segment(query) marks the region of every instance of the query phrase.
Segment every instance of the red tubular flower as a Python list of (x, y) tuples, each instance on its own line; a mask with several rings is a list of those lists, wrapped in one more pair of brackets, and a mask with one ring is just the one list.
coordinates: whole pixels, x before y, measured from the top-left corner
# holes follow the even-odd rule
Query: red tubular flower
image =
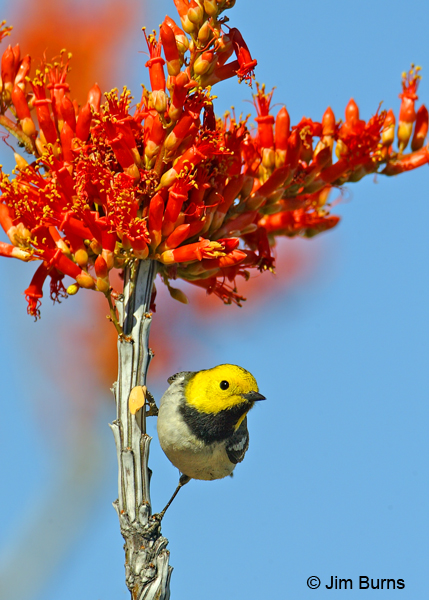
[(417, 112), (414, 133), (411, 145), (411, 149), (414, 151), (420, 150), (424, 144), (428, 131), (428, 111), (425, 105), (421, 105)]
[(228, 221), (219, 229), (214, 237), (217, 239), (234, 234), (235, 235), (239, 235), (246, 230), (248, 226), (252, 224), (257, 216), (257, 211), (253, 211), (249, 212), (246, 212)]
[(385, 175), (396, 175), (422, 166), (429, 163), (429, 151), (427, 147), (424, 147), (410, 154), (404, 155), (398, 159), (389, 161), (385, 168), (381, 173)]
[(152, 250), (155, 250), (161, 241), (162, 235), (161, 231), (164, 211), (164, 198), (162, 193), (160, 192), (154, 195), (149, 204), (148, 224), (148, 228), (151, 241), (150, 244)]
[(15, 246), (4, 242), (0, 242), (0, 256), (15, 258), (22, 260), (25, 262), (32, 260), (32, 256), (30, 253)]
[(172, 29), (175, 36), (177, 46), (180, 54), (182, 54), (188, 49), (189, 45), (188, 39), (184, 32), (178, 26), (173, 19), (172, 20), (169, 16), (165, 16), (164, 23)]
[(17, 115), (20, 120), (20, 124), (22, 129), (25, 134), (31, 137), (36, 136), (36, 129), (33, 121), (31, 115), (25, 95), (21, 88), (16, 83), (12, 92), (12, 102), (16, 110)]
[(188, 16), (187, 15), (189, 7), (189, 0), (174, 0), (174, 3), (178, 12), (180, 17)]
[(82, 141), (86, 142), (89, 136), (91, 123), (92, 119), (91, 106), (88, 101), (82, 108), (79, 113), (76, 124), (76, 136)]
[(76, 120), (74, 107), (72, 102), (67, 96), (63, 96), (61, 103), (61, 114), (62, 118), (68, 125), (73, 132), (77, 131), (76, 130)]
[(230, 208), (242, 189), (245, 177), (241, 174), (240, 176), (232, 178), (225, 187), (222, 193), (223, 200), (217, 207), (212, 222), (212, 227), (213, 231), (217, 231), (221, 226)]
[(398, 129), (397, 133), (399, 150), (401, 153), (406, 147), (411, 136), (413, 125), (416, 119), (415, 106), (415, 102), (418, 98), (417, 93), (416, 94), (420, 77), (418, 73), (420, 67), (414, 68), (413, 64), (409, 72), (403, 74), (402, 82), (403, 92), (398, 96), (402, 99), (399, 117)]
[(175, 249), (187, 239), (188, 239), (191, 229), (191, 224), (183, 224), (175, 228), (173, 232), (169, 235), (165, 241), (159, 248), (159, 252), (163, 252), (167, 250)]
[(50, 250), (46, 249), (44, 252), (44, 256), (49, 259), (48, 266), (57, 268), (62, 273), (71, 277), (77, 281), (82, 288), (92, 289), (95, 287), (95, 283), (92, 277), (61, 252), (61, 250)]
[(24, 292), (28, 304), (27, 313), (32, 316), (37, 320), (40, 316), (40, 308), (41, 302), (40, 300), (43, 296), (43, 285), (49, 273), (49, 269), (44, 262), (38, 268), (33, 276), (29, 287)]
[(238, 248), (240, 240), (236, 237), (231, 237), (233, 238), (226, 238), (218, 239), (217, 242), (223, 246), (225, 253), (229, 253)]
[(143, 29), (146, 41), (148, 46), (150, 57), (145, 66), (148, 67), (152, 91), (159, 90), (165, 90), (165, 75), (163, 67), (165, 61), (161, 56), (162, 43), (157, 41), (155, 35), (147, 36), (145, 29)]
[(267, 197), (279, 188), (281, 188), (289, 178), (290, 172), (290, 166), (285, 166), (275, 170), (265, 183), (262, 184), (255, 193), (261, 196)]
[(172, 90), (170, 108), (169, 106), (168, 115), (172, 121), (176, 121), (180, 117), (187, 95), (190, 84), (190, 79), (187, 72), (180, 72), (177, 77), (171, 78), (171, 84)]
[(43, 133), (45, 138), (48, 143), (55, 144), (57, 137), (57, 132), (54, 124), (51, 118), (49, 107), (51, 104), (51, 100), (47, 99), (45, 93), (45, 89), (41, 83), (32, 81), (31, 83), (36, 99), (32, 102), (36, 109), (39, 126)]
[(165, 131), (164, 129), (158, 113), (154, 110), (150, 110), (147, 115), (144, 124), (144, 129), (145, 155), (148, 159), (152, 159), (158, 152), (165, 137)]
[(31, 65), (31, 57), (27, 54), (20, 62), (14, 81), (15, 85), (19, 86), (23, 91), (25, 90), (26, 78), (29, 74)]
[(288, 145), (286, 157), (286, 163), (290, 168), (292, 172), (297, 169), (299, 162), (302, 146), (302, 142), (298, 130), (294, 129), (292, 132), (288, 140)]
[(338, 159), (349, 152), (348, 142), (352, 137), (358, 139), (362, 132), (365, 125), (365, 122), (359, 119), (359, 108), (353, 98), (347, 104), (345, 112), (345, 121), (339, 130), (339, 140), (337, 141), (336, 152)]
[(192, 187), (192, 182), (183, 178), (176, 181), (170, 189), (169, 192), (167, 204), (164, 217), (162, 231), (164, 236), (169, 235), (172, 231), (184, 203), (188, 198), (188, 192)]
[(233, 303), (233, 302), (239, 306), (242, 306), (242, 302), (246, 300), (244, 297), (237, 294), (235, 290), (228, 286), (223, 282), (218, 281), (216, 277), (209, 277), (211, 278), (190, 281), (192, 284), (205, 289), (208, 295), (213, 294), (220, 298), (225, 304), (229, 304)]
[(16, 85), (15, 84), (12, 93), (12, 102), (15, 108), (18, 117), (21, 121), (24, 119), (31, 119), (31, 115), (25, 95), (21, 88)]
[[(184, 138), (188, 136), (191, 128), (194, 124), (199, 124), (199, 120), (198, 116), (195, 112), (187, 111), (182, 114), (182, 115), (175, 126), (173, 130), (167, 137), (165, 141), (165, 146), (168, 151), (171, 152), (177, 148), (184, 139)], [(197, 125), (195, 133), (198, 131)]]
[(236, 72), (240, 80), (251, 80), (253, 76), (253, 72), (257, 64), (256, 60), (252, 58), (249, 50), (239, 30), (235, 28), (231, 28), (229, 34), (231, 38), (237, 58), (239, 64), (239, 68)]
[(67, 122), (64, 122), (63, 126), (61, 130), (60, 137), (63, 155), (63, 159), (68, 163), (72, 162), (73, 158), (72, 145), (72, 141), (75, 136), (74, 132)]
[[(108, 92), (102, 108), (100, 87), (93, 85), (81, 110), (72, 98), (67, 81), (68, 61), (63, 54), (52, 66), (44, 62), (31, 83), (34, 96), (24, 93), (30, 66), (30, 57), (20, 58), (19, 46), (9, 47), (2, 58), (3, 98), (8, 126), (33, 157), (29, 165), (17, 154), (17, 168), (12, 179), (0, 172), (0, 220), (12, 244), (0, 243), (0, 255), (43, 262), (28, 296), (32, 314), (38, 315), (43, 280), (48, 273), (54, 300), (65, 294), (62, 278), (68, 274), (75, 282), (70, 288), (70, 294), (83, 287), (110, 294), (110, 269), (121, 269), (134, 260), (157, 260), (159, 272), (176, 299), (184, 297), (168, 283), (176, 276), (191, 282), (229, 303), (243, 300), (228, 283), (256, 268), (262, 271), (274, 268), (273, 249), (277, 235), (310, 237), (337, 225), (338, 217), (328, 215), (328, 190), (371, 173), (395, 174), (429, 163), (429, 151), (424, 146), (429, 114), (423, 105), (415, 116), (417, 69), (404, 79), (399, 128), (399, 151), (404, 149), (415, 123), (411, 154), (403, 156), (392, 151), (395, 122), (393, 112), (379, 111), (365, 123), (353, 99), (347, 105), (344, 125), (336, 125), (334, 112), (328, 107), (320, 123), (305, 117), (292, 128), (287, 110), (281, 107), (275, 120), (269, 109), (273, 94), (258, 86), (255, 98), (257, 131), (247, 128), (247, 118), (236, 118), (234, 111), (222, 119), (216, 119), (210, 85), (234, 75), (250, 81), (256, 64), (237, 28), (228, 29), (220, 13), (232, 6), (233, 0), (176, 0), (184, 30), (191, 34), (191, 41), (169, 16), (160, 27), (160, 37), (147, 36), (150, 57), (147, 63), (152, 91), (144, 89), (140, 103), (134, 111), (129, 90)], [(34, 105), (40, 125), (38, 134), (30, 115)], [(331, 157), (334, 141), (339, 161)], [(169, 75), (165, 80), (163, 50)], [(234, 51), (237, 59), (229, 61)]]
[(299, 210), (278, 213), (264, 217), (260, 220), (259, 225), (265, 228), (268, 234), (278, 231), (283, 231), (284, 234), (292, 237), (299, 234), (309, 237), (333, 227), (339, 222), (339, 217), (334, 216), (320, 215), (316, 213), (307, 213), (303, 209)]
[(258, 255), (258, 267), (260, 271), (269, 270), (273, 271), (274, 267), (274, 258), (271, 253), (271, 249), (266, 229), (263, 227), (258, 226), (258, 229), (253, 233), (246, 235), (245, 239), (247, 244), (251, 248), (257, 249)]
[[(81, 221), (71, 216), (74, 213), (68, 212), (65, 216), (59, 227), (67, 236), (70, 234), (80, 237), (82, 240), (87, 239), (91, 240), (93, 237), (91, 230), (84, 225)], [(101, 233), (100, 238), (101, 240)]]
[(225, 256), (213, 259), (206, 259), (201, 262), (202, 267), (208, 271), (218, 268), (225, 268), (237, 265), (243, 262), (247, 258), (247, 254), (240, 250), (234, 250)]
[(1, 76), (3, 85), (3, 89), (10, 94), (12, 93), (13, 86), (16, 73), (15, 56), (11, 45), (9, 45), (5, 51), (2, 56), (1, 63)]
[[(216, 49), (218, 56), (218, 67), (225, 65), (226, 61), (230, 58), (234, 51), (234, 48), (231, 37), (228, 33), (224, 33), (216, 40)], [(238, 61), (234, 61), (238, 66)]]
[(135, 164), (134, 156), (129, 147), (125, 142), (123, 134), (119, 133), (116, 137), (109, 138), (109, 142), (114, 152), (116, 158), (121, 166), (126, 169)]
[(258, 92), (254, 97), (254, 103), (258, 113), (258, 115), (255, 120), (258, 124), (258, 143), (261, 148), (273, 149), (274, 145), (274, 140), (273, 127), (275, 120), (273, 116), (269, 114), (270, 104), (273, 92), (266, 94), (264, 86), (260, 89), (258, 85)]
[(16, 70), (18, 69), (18, 66), (20, 62), (20, 48), (19, 44), (16, 44), (12, 49), (14, 54)]
[(10, 233), (14, 227), (13, 221), (15, 217), (13, 209), (2, 203), (0, 203), (0, 224), (7, 235), (10, 239), (11, 237)]
[(223, 248), (220, 243), (206, 239), (200, 239), (200, 241), (195, 243), (186, 245), (172, 250), (167, 250), (161, 254), (160, 259), (164, 264), (168, 264), (197, 261), (200, 261), (204, 258), (209, 258), (216, 257), (223, 254)]
[(148, 246), (145, 240), (138, 238), (131, 238), (131, 240), (133, 252), (137, 259), (144, 260), (148, 257), (150, 251)]

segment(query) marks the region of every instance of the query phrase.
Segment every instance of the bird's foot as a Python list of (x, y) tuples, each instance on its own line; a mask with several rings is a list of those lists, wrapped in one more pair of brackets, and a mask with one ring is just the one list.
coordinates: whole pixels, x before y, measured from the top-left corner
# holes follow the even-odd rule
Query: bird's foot
[(161, 527), (161, 521), (164, 515), (162, 511), (161, 513), (156, 513), (150, 516), (149, 520), (145, 528), (146, 534), (151, 535), (156, 532), (159, 532)]

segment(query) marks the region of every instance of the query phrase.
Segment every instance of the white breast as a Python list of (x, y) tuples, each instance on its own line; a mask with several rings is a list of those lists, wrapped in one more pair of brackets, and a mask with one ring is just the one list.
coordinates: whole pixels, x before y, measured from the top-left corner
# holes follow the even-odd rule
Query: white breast
[(219, 479), (231, 474), (236, 466), (230, 462), (225, 449), (225, 442), (216, 442), (206, 445), (193, 434), (182, 418), (178, 409), (181, 391), (179, 383), (175, 381), (162, 397), (157, 422), (157, 429), (161, 447), (171, 462), (184, 474), (195, 479), (210, 480)]

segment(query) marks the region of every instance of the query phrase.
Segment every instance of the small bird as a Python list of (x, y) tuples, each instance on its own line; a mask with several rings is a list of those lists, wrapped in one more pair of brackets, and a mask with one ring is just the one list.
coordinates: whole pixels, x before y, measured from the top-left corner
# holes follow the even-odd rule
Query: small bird
[(177, 489), (163, 511), (156, 516), (161, 519), (182, 486), (191, 479), (210, 480), (219, 479), (231, 475), (237, 463), (243, 460), (249, 445), (249, 435), (247, 427), (247, 414), (256, 401), (265, 400), (264, 396), (259, 393), (255, 378), (246, 370), (236, 365), (224, 364), (210, 369), (193, 372), (179, 372), (168, 379), (170, 386), (161, 399), (157, 424), (157, 429), (161, 447), (172, 464), (177, 467), (182, 474)]

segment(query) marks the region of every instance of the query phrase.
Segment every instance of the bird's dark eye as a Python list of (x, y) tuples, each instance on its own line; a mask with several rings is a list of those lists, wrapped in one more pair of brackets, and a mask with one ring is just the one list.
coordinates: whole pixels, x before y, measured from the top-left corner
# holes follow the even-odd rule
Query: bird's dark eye
[(225, 380), (224, 380), (220, 382), (220, 388), (223, 390), (225, 390), (229, 388), (229, 382)]

